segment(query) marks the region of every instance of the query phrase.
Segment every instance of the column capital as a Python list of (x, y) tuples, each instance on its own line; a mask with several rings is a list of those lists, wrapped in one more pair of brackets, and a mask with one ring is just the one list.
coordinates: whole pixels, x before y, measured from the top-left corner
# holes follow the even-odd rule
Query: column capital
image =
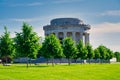
[(88, 35), (91, 33), (86, 32), (83, 34)]

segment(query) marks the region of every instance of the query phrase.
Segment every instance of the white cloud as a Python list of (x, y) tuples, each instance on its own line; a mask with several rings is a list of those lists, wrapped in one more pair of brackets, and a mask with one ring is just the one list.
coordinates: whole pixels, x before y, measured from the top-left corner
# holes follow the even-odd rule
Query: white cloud
[[(65, 17), (74, 16), (70, 14), (71, 15), (67, 14), (63, 14), (65, 15), (59, 14), (56, 15), (55, 13), (54, 15), (42, 16), (41, 18), (41, 16), (29, 18), (15, 18), (5, 19), (7, 20), (19, 22), (31, 22), (43, 20), (46, 20), (50, 22), (50, 20), (56, 18)], [(47, 22), (47, 24), (48, 24), (48, 23)]]
[(56, 0), (52, 2), (55, 3), (59, 3), (57, 4), (66, 3), (70, 3), (82, 1), (84, 0)]
[(14, 4), (10, 4), (10, 6), (14, 7), (18, 6), (22, 7), (27, 6), (36, 6), (43, 5), (43, 3), (39, 2), (34, 2), (32, 3), (22, 3)]
[[(37, 27), (33, 27), (33, 31), (37, 33), (38, 36), (43, 37), (44, 37), (44, 32), (43, 27), (39, 27), (41, 26)], [(21, 32), (21, 29), (13, 29), (15, 30), (11, 30), (10, 34), (13, 39), (15, 36), (15, 32), (19, 32), (17, 33)], [(1, 32), (1, 34), (2, 34), (2, 33)]]
[(120, 22), (118, 23), (110, 23), (106, 22), (106, 23), (99, 24), (93, 25), (92, 24), (91, 33), (95, 33), (101, 35), (107, 33), (111, 33), (120, 32)]
[(44, 4), (40, 2), (33, 2), (35, 3), (30, 3), (26, 5), (28, 6), (38, 6)]
[(101, 13), (102, 16), (107, 16), (105, 15), (110, 16), (120, 16), (120, 10), (111, 10)]
[(111, 45), (113, 46), (109, 45), (109, 47), (107, 48), (109, 48), (115, 52), (116, 51), (120, 51), (120, 45), (119, 44), (117, 45)]
[(34, 28), (34, 30), (38, 35), (39, 36), (44, 37), (44, 34), (43, 27), (38, 27)]
[[(112, 50), (115, 51), (120, 51), (120, 41), (119, 43), (120, 37), (119, 38), (120, 32), (120, 22), (118, 23), (111, 23), (105, 22), (107, 23), (103, 23), (94, 25), (91, 26), (90, 35), (90, 39), (91, 43), (93, 46), (95, 48), (102, 44), (106, 46)], [(111, 34), (112, 32), (112, 36)]]
[(31, 22), (40, 20), (40, 18), (13, 18), (8, 20), (14, 21), (21, 22)]
[[(49, 24), (50, 20), (57, 18), (68, 18), (66, 17), (70, 18), (68, 17), (73, 18), (78, 18), (82, 20), (83, 18), (86, 14), (82, 13), (68, 13), (70, 14), (62, 12), (60, 14), (59, 12), (54, 14), (49, 15), (39, 16), (28, 18), (12, 18), (4, 19), (0, 19), (0, 22), (10, 21), (21, 22), (35, 22), (40, 21), (41, 23), (42, 25), (44, 23)], [(84, 19), (84, 21), (85, 21), (85, 20)], [(43, 21), (44, 21), (45, 22), (43, 22)], [(41, 21), (42, 21), (42, 22), (41, 22)]]

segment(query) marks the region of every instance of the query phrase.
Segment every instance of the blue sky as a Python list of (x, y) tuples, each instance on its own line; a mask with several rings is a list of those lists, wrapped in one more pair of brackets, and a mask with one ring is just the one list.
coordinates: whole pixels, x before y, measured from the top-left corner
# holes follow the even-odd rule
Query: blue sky
[(14, 31), (15, 32), (19, 32), (21, 31), (21, 27), (23, 22), (26, 22), (33, 26), (34, 30), (35, 31), (37, 32), (39, 36), (44, 36), (44, 32), (43, 31), (42, 26), (49, 24), (51, 19), (63, 17), (73, 17), (78, 18), (84, 21), (85, 24), (89, 24), (91, 25), (90, 36), (90, 41), (94, 48), (96, 48), (98, 45), (103, 44), (114, 51), (120, 51), (120, 0), (0, 0), (0, 35), (2, 35), (4, 31), (4, 26), (7, 26), (9, 31), (11, 32), (11, 37), (14, 37), (15, 35)]

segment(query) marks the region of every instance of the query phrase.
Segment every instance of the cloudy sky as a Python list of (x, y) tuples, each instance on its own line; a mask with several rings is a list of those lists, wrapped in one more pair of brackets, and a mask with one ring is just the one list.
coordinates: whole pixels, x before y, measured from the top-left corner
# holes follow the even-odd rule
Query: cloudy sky
[(85, 24), (90, 24), (91, 26), (90, 35), (90, 39), (91, 43), (93, 46), (95, 48), (100, 45), (102, 44), (106, 46), (114, 51), (120, 51), (120, 0), (0, 0), (0, 35), (2, 35), (4, 31), (4, 26), (7, 26), (9, 31), (11, 32), (11, 37), (13, 37), (15, 36), (15, 32), (19, 32), (21, 31), (21, 27), (23, 22), (26, 22), (33, 26), (34, 30), (35, 31), (37, 32), (39, 36), (44, 36), (43, 26), (49, 24), (50, 24), (50, 20), (55, 18), (68, 17), (78, 18), (84, 21)]

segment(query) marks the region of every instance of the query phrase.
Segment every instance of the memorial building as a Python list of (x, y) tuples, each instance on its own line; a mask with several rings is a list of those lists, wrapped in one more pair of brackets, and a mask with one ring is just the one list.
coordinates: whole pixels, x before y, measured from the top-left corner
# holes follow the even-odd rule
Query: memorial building
[(85, 44), (88, 43), (89, 43), (89, 38), (90, 32), (89, 34), (90, 26), (91, 25), (85, 24), (84, 25), (83, 21), (77, 18), (58, 18), (56, 19), (51, 20), (50, 25), (43, 26), (44, 32), (45, 32), (45, 36), (47, 36), (52, 33), (53, 34), (54, 34), (61, 40), (62, 40), (66, 37), (72, 37), (72, 39), (76, 41), (77, 44), (81, 39)]

